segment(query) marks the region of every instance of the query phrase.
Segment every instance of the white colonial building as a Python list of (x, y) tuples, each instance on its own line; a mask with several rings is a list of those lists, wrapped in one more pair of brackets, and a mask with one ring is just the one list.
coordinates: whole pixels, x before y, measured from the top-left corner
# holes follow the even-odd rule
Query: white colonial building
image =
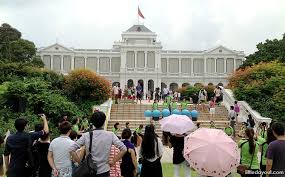
[(113, 49), (80, 49), (68, 48), (58, 44), (57, 43), (48, 47), (39, 49), (38, 53), (41, 57), (45, 64), (45, 67), (65, 74), (74, 69), (85, 68), (89, 69), (107, 78), (113, 83), (120, 83), (121, 87), (134, 85), (140, 82), (143, 86), (145, 92), (150, 89), (154, 90), (157, 87), (169, 87), (174, 88), (201, 83), (205, 85), (211, 83), (215, 85), (220, 83), (227, 84), (227, 78), (234, 70), (240, 66), (245, 59), (245, 52), (232, 50), (225, 47), (220, 46), (207, 50), (200, 51), (182, 50), (163, 50), (160, 42), (156, 39), (157, 35), (143, 25), (134, 25), (126, 31), (122, 33), (122, 40), (118, 42), (114, 42)]

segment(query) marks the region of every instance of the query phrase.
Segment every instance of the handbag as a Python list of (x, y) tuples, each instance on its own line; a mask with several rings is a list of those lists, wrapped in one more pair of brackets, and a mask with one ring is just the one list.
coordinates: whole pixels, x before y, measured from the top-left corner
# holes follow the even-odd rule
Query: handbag
[[(251, 169), (252, 164), (254, 155), (255, 153), (255, 149), (254, 149), (251, 160), (250, 165), (249, 167), (245, 165), (240, 164), (237, 168), (237, 173), (241, 175), (241, 176), (245, 175), (246, 171)], [(241, 144), (241, 148), (242, 150), (242, 146), (247, 142), (249, 141), (247, 141)], [(241, 160), (242, 158), (242, 152), (241, 154)]]
[(80, 163), (78, 167), (74, 170), (73, 177), (96, 177), (97, 173), (97, 166), (96, 162), (93, 161), (92, 158), (91, 152), (92, 148), (93, 130), (89, 132), (90, 137), (89, 152), (89, 153), (85, 159)]

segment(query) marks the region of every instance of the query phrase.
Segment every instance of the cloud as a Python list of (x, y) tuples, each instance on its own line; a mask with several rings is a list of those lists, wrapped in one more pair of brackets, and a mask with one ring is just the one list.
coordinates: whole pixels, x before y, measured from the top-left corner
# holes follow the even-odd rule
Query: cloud
[(201, 1), (197, 0), (179, 0), (175, 1), (171, 0), (129, 0), (48, 0), (0, 0), (0, 23), (6, 22), (19, 29), (22, 33), (23, 37), (35, 42), (38, 47), (51, 45), (57, 40), (68, 47), (83, 48), (111, 48), (114, 41), (118, 41), (121, 37), (121, 33), (137, 22), (137, 6), (139, 5), (146, 19), (141, 21), (149, 28), (158, 34), (158, 40), (161, 41), (164, 49), (175, 49), (204, 50), (221, 44), (229, 48), (245, 51), (248, 54), (254, 52), (256, 44), (263, 41), (268, 38), (280, 38), (285, 31), (285, 14), (282, 8), (285, 7), (285, 1), (281, 0), (269, 1), (271, 0), (205, 0)]

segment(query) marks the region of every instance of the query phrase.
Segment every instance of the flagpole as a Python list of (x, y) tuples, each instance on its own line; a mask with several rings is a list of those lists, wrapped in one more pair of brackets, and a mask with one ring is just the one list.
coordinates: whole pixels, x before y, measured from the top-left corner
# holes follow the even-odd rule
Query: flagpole
[(137, 14), (137, 23), (139, 26), (139, 15), (138, 11), (139, 7), (138, 5)]

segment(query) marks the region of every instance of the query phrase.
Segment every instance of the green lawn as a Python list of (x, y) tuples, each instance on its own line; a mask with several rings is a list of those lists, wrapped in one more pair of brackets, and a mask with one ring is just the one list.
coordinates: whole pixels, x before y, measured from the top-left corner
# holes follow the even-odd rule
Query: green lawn
[[(173, 177), (174, 175), (174, 168), (172, 163), (162, 163), (163, 177)], [(193, 170), (191, 170), (191, 177), (196, 177), (197, 175), (197, 173)], [(181, 169), (180, 172), (180, 177), (185, 177), (184, 174), (184, 169)], [(235, 174), (231, 177), (240, 177), (240, 175), (239, 174)]]

